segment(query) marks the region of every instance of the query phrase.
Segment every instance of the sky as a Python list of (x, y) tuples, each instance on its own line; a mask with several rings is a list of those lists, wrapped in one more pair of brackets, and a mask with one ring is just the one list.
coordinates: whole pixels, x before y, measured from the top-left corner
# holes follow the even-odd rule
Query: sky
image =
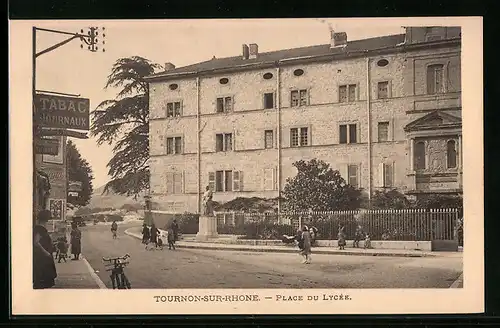
[[(133, 56), (140, 56), (162, 65), (168, 61), (179, 67), (211, 59), (214, 56), (218, 58), (240, 55), (242, 44), (257, 43), (261, 52), (330, 43), (330, 30), (347, 33), (348, 40), (354, 40), (385, 35), (405, 33), (400, 21), (373, 19), (364, 20), (340, 19), (296, 19), (246, 20), (236, 19), (234, 20), (168, 20), (146, 21), (40, 21), (35, 23), (37, 27), (77, 32), (90, 26), (105, 27), (105, 52), (99, 51), (95, 53), (80, 48), (81, 42), (77, 39), (37, 59), (37, 89), (80, 95), (91, 100), (91, 112), (103, 100), (114, 99), (119, 90), (115, 89), (103, 89), (116, 59)], [(98, 146), (94, 138), (73, 140), (81, 154), (90, 164), (94, 173), (94, 189), (103, 185), (110, 179), (106, 165), (113, 155), (112, 146), (105, 144)], [(37, 36), (37, 52), (63, 40), (65, 36), (40, 31)]]

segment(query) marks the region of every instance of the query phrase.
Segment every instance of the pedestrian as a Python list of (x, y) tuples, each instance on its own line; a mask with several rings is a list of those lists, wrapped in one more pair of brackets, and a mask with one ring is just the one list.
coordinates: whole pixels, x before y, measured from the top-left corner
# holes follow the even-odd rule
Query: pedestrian
[(175, 234), (173, 229), (171, 228), (170, 227), (167, 231), (167, 238), (169, 250), (175, 250)]
[(157, 241), (158, 236), (158, 232), (159, 232), (154, 223), (151, 225), (150, 232), (150, 243), (153, 243), (155, 246), (156, 249), (158, 246), (158, 239)]
[(58, 237), (57, 248), (57, 253), (58, 263), (60, 263), (62, 259), (65, 263), (66, 262), (68, 249), (68, 245), (66, 237), (60, 237), (59, 239)]
[(142, 234), (143, 236), (142, 243), (147, 245), (149, 241), (150, 237), (150, 231), (148, 226), (144, 223), (143, 226)]
[(78, 228), (76, 222), (72, 222), (72, 230), (70, 234), (71, 242), (71, 252), (74, 257), (72, 260), (78, 260), (80, 256), (81, 252), (81, 232)]
[(301, 235), (302, 243), (302, 248), (301, 255), (303, 255), (304, 259), (303, 263), (307, 264), (311, 263), (311, 235), (307, 226), (304, 226), (302, 230), (302, 237)]
[(359, 248), (359, 243), (364, 237), (364, 233), (362, 229), (361, 225), (358, 225), (356, 229), (353, 243), (353, 247), (355, 248)]
[(346, 245), (345, 234), (344, 230), (344, 226), (343, 226), (339, 228), (338, 237), (338, 245), (340, 250), (344, 250)]
[(177, 219), (174, 219), (171, 225), (171, 229), (173, 234), (173, 242), (176, 243), (174, 242), (178, 241), (178, 236), (179, 226), (176, 220)]
[(114, 220), (111, 225), (111, 230), (113, 239), (116, 239), (117, 237), (117, 230), (118, 228), (116, 220)]
[(47, 230), (44, 226), (51, 217), (50, 211), (46, 210), (42, 210), (37, 217), (37, 222), (33, 228), (33, 289), (41, 289), (50, 288), (55, 285), (55, 280), (57, 276), (57, 272), (53, 255), (53, 242)]

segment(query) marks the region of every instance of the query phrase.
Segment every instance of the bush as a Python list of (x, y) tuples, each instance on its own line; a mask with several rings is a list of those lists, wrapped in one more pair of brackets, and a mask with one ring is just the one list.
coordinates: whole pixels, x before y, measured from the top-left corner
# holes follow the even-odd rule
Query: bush
[(116, 214), (109, 214), (107, 215), (106, 215), (108, 223), (109, 222), (117, 221), (119, 222), (123, 221), (123, 216)]
[(284, 234), (290, 235), (294, 235), (294, 228), (290, 225), (271, 223), (260, 222), (256, 223), (250, 222), (240, 225), (218, 225), (218, 234), (228, 234), (239, 235), (243, 236), (242, 239), (276, 240), (280, 240)]
[(403, 209), (411, 207), (411, 202), (407, 199), (405, 195), (400, 192), (396, 190), (380, 191), (376, 190), (374, 193), (371, 202), (371, 207), (374, 209)]
[(128, 212), (137, 212), (137, 211), (142, 209), (143, 208), (142, 205), (138, 204), (134, 204), (126, 203), (119, 208)]

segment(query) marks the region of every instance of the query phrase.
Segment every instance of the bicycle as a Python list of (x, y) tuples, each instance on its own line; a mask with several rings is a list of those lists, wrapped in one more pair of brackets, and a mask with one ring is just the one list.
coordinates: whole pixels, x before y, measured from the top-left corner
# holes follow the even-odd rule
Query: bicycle
[[(130, 256), (129, 254), (125, 254), (123, 257), (109, 258), (102, 258), (103, 262), (107, 262), (105, 264), (106, 270), (111, 272), (110, 278), (112, 283), (113, 289), (131, 289), (131, 285), (128, 279), (125, 274), (124, 269), (129, 263), (127, 260)], [(110, 268), (108, 267), (113, 266)]]

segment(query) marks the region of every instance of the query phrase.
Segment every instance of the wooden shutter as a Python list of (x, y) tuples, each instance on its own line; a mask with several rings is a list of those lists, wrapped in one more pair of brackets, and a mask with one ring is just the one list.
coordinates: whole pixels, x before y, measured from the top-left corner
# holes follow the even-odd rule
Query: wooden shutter
[(179, 194), (183, 192), (182, 188), (183, 186), (183, 173), (181, 172), (177, 172), (179, 173), (174, 173), (174, 192), (175, 194)]
[(208, 177), (208, 185), (211, 191), (214, 192), (215, 190), (215, 172), (209, 172)]
[(278, 190), (277, 175), (277, 167), (273, 168), (273, 190)]
[(378, 167), (378, 186), (380, 187), (384, 187), (385, 185), (385, 165), (384, 163), (380, 163)]
[(272, 168), (265, 168), (263, 174), (263, 189), (266, 191), (273, 190), (274, 182), (274, 169)]
[(346, 184), (350, 183), (349, 182), (348, 168), (348, 164), (341, 164), (339, 167), (339, 172), (344, 180), (345, 180)]
[(240, 171), (233, 171), (233, 191), (242, 191), (242, 183), (241, 185), (242, 179), (242, 172)]
[(166, 182), (167, 190), (167, 194), (173, 194), (174, 192), (174, 173), (168, 172), (166, 175)]

